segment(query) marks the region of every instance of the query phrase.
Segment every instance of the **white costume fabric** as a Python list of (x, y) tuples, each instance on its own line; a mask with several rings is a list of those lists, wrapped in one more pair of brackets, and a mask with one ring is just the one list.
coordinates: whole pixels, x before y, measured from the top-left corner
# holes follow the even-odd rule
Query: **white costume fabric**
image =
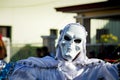
[(23, 60), (18, 61), (15, 65), (15, 67), (13, 72), (10, 76), (9, 74), (9, 80), (118, 80), (120, 79), (119, 74), (120, 64), (112, 64), (107, 62), (107, 63), (101, 60), (97, 59), (88, 59), (88, 57), (86, 55), (86, 39), (87, 33), (84, 27), (78, 23), (73, 23), (66, 25), (64, 29), (62, 30), (56, 49), (56, 57), (55, 59), (51, 57), (47, 56), (43, 58), (30, 57), (30, 58)]

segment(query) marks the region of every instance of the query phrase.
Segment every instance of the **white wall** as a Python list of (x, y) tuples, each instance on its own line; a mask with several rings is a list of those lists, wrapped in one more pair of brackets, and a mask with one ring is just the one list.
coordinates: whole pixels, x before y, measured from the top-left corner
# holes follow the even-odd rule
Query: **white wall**
[(40, 7), (36, 7), (20, 8), (13, 8), (9, 9), (9, 8), (4, 9), (0, 9), (0, 25), (8, 25), (12, 26), (12, 42), (15, 43), (34, 43), (39, 42), (41, 41), (41, 37), (39, 36), (44, 35), (49, 35), (49, 29), (52, 28), (59, 29), (64, 25), (62, 24), (66, 24), (70, 22), (75, 22), (75, 20), (73, 18), (74, 15), (70, 14), (65, 15), (67, 14), (57, 13), (55, 12), (54, 8), (50, 8), (49, 6), (44, 6)]

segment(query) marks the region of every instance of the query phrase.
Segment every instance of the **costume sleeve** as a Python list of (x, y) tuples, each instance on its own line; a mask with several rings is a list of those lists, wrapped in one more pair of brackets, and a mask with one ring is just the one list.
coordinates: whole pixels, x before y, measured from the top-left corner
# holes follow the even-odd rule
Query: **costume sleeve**
[(119, 75), (118, 71), (119, 73), (118, 69), (119, 65), (117, 64), (106, 63), (102, 65), (100, 69), (100, 73), (101, 77), (99, 77), (103, 80), (119, 80)]
[(118, 72), (119, 80), (120, 80), (120, 63), (117, 64)]
[(24, 67), (26, 66), (22, 67), (14, 71), (13, 74), (10, 75), (9, 80), (37, 80), (35, 76), (33, 76), (30, 68), (28, 67)]
[[(64, 80), (64, 78), (60, 71), (58, 70), (56, 64), (55, 64), (56, 62), (51, 58), (47, 57), (45, 58), (40, 59), (36, 58), (30, 58), (20, 61), (17, 62), (15, 66), (15, 68), (13, 72), (9, 78), (9, 80)], [(51, 62), (52, 60), (52, 64)]]

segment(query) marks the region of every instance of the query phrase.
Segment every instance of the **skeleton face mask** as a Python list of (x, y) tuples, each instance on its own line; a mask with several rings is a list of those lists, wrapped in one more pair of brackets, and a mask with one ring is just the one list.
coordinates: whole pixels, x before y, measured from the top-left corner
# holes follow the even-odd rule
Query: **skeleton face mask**
[(83, 49), (83, 44), (82, 46), (83, 42), (83, 41), (86, 37), (86, 33), (83, 27), (84, 26), (82, 26), (79, 24), (71, 24), (67, 25), (67, 27), (63, 32), (63, 36), (62, 34), (61, 39), (59, 43), (60, 48), (61, 52), (61, 56), (62, 56), (64, 60), (69, 61), (73, 61), (76, 57), (77, 59), (78, 54), (79, 56), (80, 54)]

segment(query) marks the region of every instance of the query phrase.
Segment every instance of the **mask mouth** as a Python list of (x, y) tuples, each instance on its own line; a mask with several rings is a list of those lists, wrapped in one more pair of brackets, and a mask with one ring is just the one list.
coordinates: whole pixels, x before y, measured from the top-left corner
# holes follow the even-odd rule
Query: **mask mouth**
[(74, 59), (70, 60), (71, 57), (69, 56), (67, 56), (67, 59), (63, 57), (63, 60), (68, 61), (72, 61), (72, 63), (75, 59), (76, 61), (76, 58), (80, 55), (80, 51), (75, 57)]
[(79, 52), (72, 61), (72, 63), (75, 59), (76, 61), (76, 59), (80, 54), (80, 52)]
[[(69, 55), (64, 55), (63, 59), (66, 61), (71, 61), (72, 59), (73, 58)], [(68, 51), (68, 53), (69, 53), (69, 52)]]

